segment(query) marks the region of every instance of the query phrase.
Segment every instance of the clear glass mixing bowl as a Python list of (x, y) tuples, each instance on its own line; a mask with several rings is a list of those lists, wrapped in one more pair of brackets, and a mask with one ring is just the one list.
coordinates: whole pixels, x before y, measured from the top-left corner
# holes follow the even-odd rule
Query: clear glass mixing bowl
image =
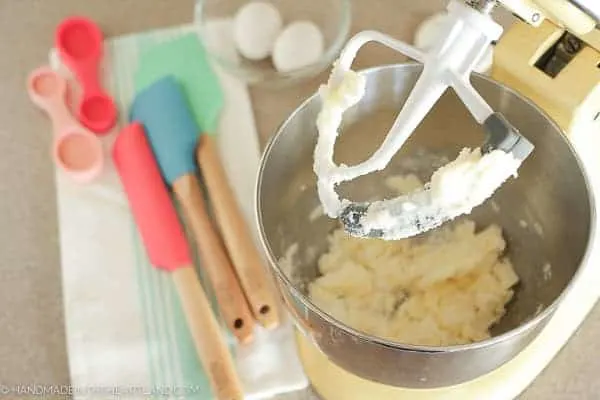
[(200, 31), (208, 53), (224, 70), (251, 84), (285, 85), (299, 82), (306, 78), (313, 77), (328, 68), (335, 59), (349, 35), (351, 16), (350, 0), (264, 0), (273, 4), (279, 11), (282, 17), (284, 26), (288, 23), (301, 20), (308, 20), (317, 25), (324, 37), (324, 52), (318, 61), (305, 67), (286, 73), (279, 72), (269, 59), (261, 61), (252, 61), (244, 58), (235, 49), (233, 38), (233, 19), (239, 8), (254, 0), (196, 0), (194, 22)]

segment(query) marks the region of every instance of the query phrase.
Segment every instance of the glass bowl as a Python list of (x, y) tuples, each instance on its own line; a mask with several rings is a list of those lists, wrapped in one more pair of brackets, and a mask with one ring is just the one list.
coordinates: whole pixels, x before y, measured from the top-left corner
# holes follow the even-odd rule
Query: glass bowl
[(320, 29), (324, 39), (324, 50), (320, 58), (315, 62), (307, 66), (288, 72), (280, 72), (274, 66), (270, 57), (265, 60), (253, 61), (245, 58), (237, 51), (233, 37), (233, 20), (240, 7), (257, 0), (196, 0), (194, 18), (194, 23), (200, 32), (207, 51), (211, 58), (224, 70), (250, 84), (285, 85), (299, 82), (306, 78), (314, 77), (329, 67), (336, 58), (349, 35), (351, 16), (351, 6), (349, 0), (260, 0), (271, 3), (278, 9), (283, 21), (283, 26), (295, 21), (306, 20), (313, 22)]

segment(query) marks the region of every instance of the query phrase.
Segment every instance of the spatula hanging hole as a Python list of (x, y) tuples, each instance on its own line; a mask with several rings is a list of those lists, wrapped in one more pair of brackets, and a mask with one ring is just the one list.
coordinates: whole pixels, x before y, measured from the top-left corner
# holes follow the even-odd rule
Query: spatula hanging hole
[(268, 305), (264, 305), (260, 307), (259, 312), (260, 314), (264, 315), (270, 312), (270, 307)]
[(244, 325), (244, 323), (242, 319), (241, 318), (237, 318), (236, 320), (235, 318), (234, 325), (233, 323), (235, 329), (241, 329)]

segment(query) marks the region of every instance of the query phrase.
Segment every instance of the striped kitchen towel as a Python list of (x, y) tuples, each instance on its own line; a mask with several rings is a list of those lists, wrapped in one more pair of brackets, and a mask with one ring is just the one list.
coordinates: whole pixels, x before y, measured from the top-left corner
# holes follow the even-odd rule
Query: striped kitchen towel
[[(120, 120), (113, 132), (103, 138), (107, 167), (102, 177), (94, 184), (87, 186), (75, 185), (56, 171), (56, 182), (67, 342), (74, 398), (149, 398), (213, 399), (207, 380), (196, 355), (172, 281), (150, 265), (110, 158), (110, 150), (117, 130), (127, 122), (127, 112), (134, 94), (133, 78), (140, 54), (153, 45), (195, 31), (192, 25), (108, 39), (105, 43), (105, 56), (102, 74), (104, 85), (113, 96), (120, 111)], [(253, 206), (255, 176), (258, 168), (260, 151), (249, 96), (245, 85), (215, 68), (224, 92), (225, 101), (217, 137), (225, 169), (248, 223), (255, 229)], [(270, 398), (278, 394), (303, 389), (308, 384), (297, 355), (291, 322), (285, 317), (283, 325), (272, 332), (257, 327), (255, 343), (241, 347), (228, 335), (229, 344), (248, 399)], [(49, 57), (52, 66), (68, 75), (52, 49)], [(74, 84), (70, 99), (78, 97), (77, 89)], [(208, 294), (212, 292), (210, 286), (205, 284)]]

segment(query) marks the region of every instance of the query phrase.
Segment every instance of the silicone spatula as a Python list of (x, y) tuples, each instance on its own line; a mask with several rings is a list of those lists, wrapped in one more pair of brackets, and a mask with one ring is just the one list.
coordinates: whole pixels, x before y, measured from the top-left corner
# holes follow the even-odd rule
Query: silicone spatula
[(130, 208), (151, 262), (154, 266), (171, 274), (200, 360), (210, 381), (215, 397), (220, 400), (243, 400), (243, 392), (224, 338), (193, 266), (190, 252), (186, 238), (149, 144), (142, 125), (134, 123), (129, 125), (122, 130), (115, 141), (113, 149), (113, 158), (123, 186), (129, 201)]
[(181, 131), (168, 139), (184, 143), (199, 142), (196, 155), (198, 164), (207, 187), (211, 205), (227, 250), (241, 283), (255, 318), (264, 326), (270, 328), (275, 327), (280, 323), (274, 294), (262, 259), (253, 241), (238, 204), (230, 187), (212, 136), (216, 131), (223, 102), (223, 94), (217, 77), (211, 67), (206, 53), (196, 34), (192, 33), (156, 46), (141, 55), (140, 65), (135, 77), (136, 90), (140, 91), (165, 75), (172, 75), (177, 79), (189, 103), (190, 113), (195, 119), (200, 127), (198, 131)]
[(252, 314), (221, 240), (207, 213), (202, 190), (196, 175), (197, 169), (194, 158), (197, 133), (199, 129), (190, 111), (186, 100), (174, 78), (169, 76), (159, 80), (138, 94), (135, 98), (130, 111), (132, 120), (143, 124), (164, 178), (170, 186), (182, 207), (184, 216), (192, 231), (203, 267), (207, 272), (213, 286), (221, 313), (229, 329), (238, 340), (243, 343), (251, 341), (254, 331)]

